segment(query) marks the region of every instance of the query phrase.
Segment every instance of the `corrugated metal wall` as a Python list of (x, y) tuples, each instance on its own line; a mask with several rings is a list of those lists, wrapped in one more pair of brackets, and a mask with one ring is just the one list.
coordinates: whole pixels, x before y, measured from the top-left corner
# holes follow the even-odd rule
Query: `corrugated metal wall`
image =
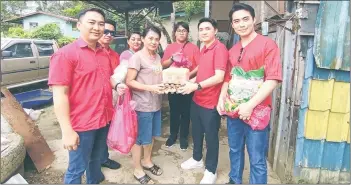
[(299, 112), (298, 131), (297, 138), (294, 175), (303, 180), (312, 183), (350, 183), (350, 122), (350, 65), (349, 54), (350, 32), (349, 1), (321, 1), (319, 6), (316, 23), (315, 36), (305, 36), (300, 38), (307, 44), (304, 48), (306, 53), (305, 63), (306, 63), (301, 96), (301, 104)]

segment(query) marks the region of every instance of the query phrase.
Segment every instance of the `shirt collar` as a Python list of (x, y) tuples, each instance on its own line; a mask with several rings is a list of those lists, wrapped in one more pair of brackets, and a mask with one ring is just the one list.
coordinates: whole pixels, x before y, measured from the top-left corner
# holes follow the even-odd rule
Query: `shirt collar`
[(204, 48), (205, 52), (207, 50), (211, 50), (212, 49), (218, 44), (219, 40), (217, 39), (215, 39), (215, 40), (207, 49), (205, 44)]
[[(79, 47), (83, 48), (84, 47), (88, 47), (88, 45), (80, 36), (77, 40), (77, 43)], [(97, 46), (96, 44), (97, 48), (98, 49), (102, 48), (101, 44), (97, 42)]]

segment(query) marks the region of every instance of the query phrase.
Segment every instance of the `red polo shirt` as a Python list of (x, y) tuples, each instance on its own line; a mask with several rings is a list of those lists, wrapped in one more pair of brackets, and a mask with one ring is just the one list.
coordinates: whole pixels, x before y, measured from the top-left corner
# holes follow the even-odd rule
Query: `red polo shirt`
[[(239, 42), (232, 47), (229, 51), (229, 55), (230, 65), (226, 73), (226, 77), (225, 81), (228, 82), (230, 81), (231, 77), (230, 73), (233, 66), (240, 66), (244, 71), (255, 70), (260, 68), (264, 65), (264, 80), (275, 80), (282, 81), (282, 68), (280, 60), (280, 52), (278, 47), (276, 43), (271, 39), (259, 34), (243, 49), (241, 61), (237, 62), (240, 55), (240, 51), (242, 47), (241, 42)], [(262, 102), (264, 106), (265, 105), (271, 105), (271, 96), (269, 96)]]
[[(183, 50), (184, 55), (193, 63), (189, 69), (191, 71), (196, 68), (197, 65), (199, 60), (200, 55), (200, 51), (198, 47), (192, 43), (190, 42), (188, 42), (185, 46)], [(162, 59), (162, 62), (169, 59), (174, 53), (180, 52), (184, 45), (185, 44), (180, 44), (176, 42), (167, 46)]]
[[(228, 60), (228, 52), (226, 46), (216, 39), (212, 44), (212, 45), (207, 48), (204, 46), (201, 51), (198, 70), (196, 80), (196, 82), (201, 82), (215, 75), (215, 70), (221, 70), (226, 71)], [(223, 83), (220, 83), (213, 86), (197, 91), (195, 91), (193, 99), (195, 103), (201, 106), (210, 109), (216, 108), (221, 89)]]
[(60, 85), (69, 86), (69, 92), (70, 118), (72, 126), (75, 131), (86, 131), (98, 129), (106, 126), (111, 119), (114, 111), (112, 105), (112, 94), (110, 82), (110, 77), (112, 74), (111, 63), (108, 56), (101, 46), (98, 45), (97, 49), (95, 51), (88, 47), (87, 43), (80, 38), (72, 43), (65, 46), (57, 51), (51, 58), (50, 63), (48, 85)]
[(111, 66), (113, 70), (120, 64), (120, 60), (119, 59), (120, 57), (118, 53), (110, 48), (110, 47), (106, 48), (105, 49), (110, 58), (111, 62)]

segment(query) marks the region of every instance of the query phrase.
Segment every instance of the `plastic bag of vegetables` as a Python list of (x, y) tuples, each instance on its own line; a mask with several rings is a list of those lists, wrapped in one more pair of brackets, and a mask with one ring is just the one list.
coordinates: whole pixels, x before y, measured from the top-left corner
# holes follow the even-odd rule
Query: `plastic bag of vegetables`
[[(260, 87), (264, 81), (264, 66), (259, 69), (245, 72), (241, 67), (234, 67), (231, 72), (231, 79), (228, 86), (227, 94), (224, 101), (224, 106), (225, 110), (224, 114), (230, 117), (235, 118), (239, 117), (238, 113), (234, 111), (240, 104), (247, 102), (257, 93)], [(265, 128), (268, 124), (270, 119), (270, 115), (271, 109), (268, 105), (259, 104), (259, 105), (255, 107), (249, 121), (248, 119), (243, 121), (250, 125), (253, 130), (260, 130)]]

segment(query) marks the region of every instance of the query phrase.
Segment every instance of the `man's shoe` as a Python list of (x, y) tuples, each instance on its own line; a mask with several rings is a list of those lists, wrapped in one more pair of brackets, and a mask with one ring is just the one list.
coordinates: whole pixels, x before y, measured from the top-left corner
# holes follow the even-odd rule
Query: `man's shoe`
[(225, 183), (228, 184), (237, 184), (230, 178), (229, 177), (229, 182)]
[(167, 140), (166, 143), (166, 147), (170, 147), (174, 145), (176, 141), (176, 139), (174, 139), (174, 138), (170, 136)]
[(110, 159), (109, 159), (104, 163), (100, 165), (103, 167), (105, 167), (111, 169), (119, 169), (121, 166), (119, 163)]
[(206, 169), (204, 173), (204, 175), (201, 181), (200, 180), (200, 184), (215, 184), (216, 178), (217, 180), (217, 175), (216, 173), (214, 174)]
[(181, 168), (187, 170), (197, 168), (202, 168), (204, 166), (202, 158), (200, 161), (196, 161), (192, 156), (191, 158), (181, 164)]
[(187, 150), (188, 146), (188, 140), (186, 139), (180, 139), (180, 149), (184, 151)]

